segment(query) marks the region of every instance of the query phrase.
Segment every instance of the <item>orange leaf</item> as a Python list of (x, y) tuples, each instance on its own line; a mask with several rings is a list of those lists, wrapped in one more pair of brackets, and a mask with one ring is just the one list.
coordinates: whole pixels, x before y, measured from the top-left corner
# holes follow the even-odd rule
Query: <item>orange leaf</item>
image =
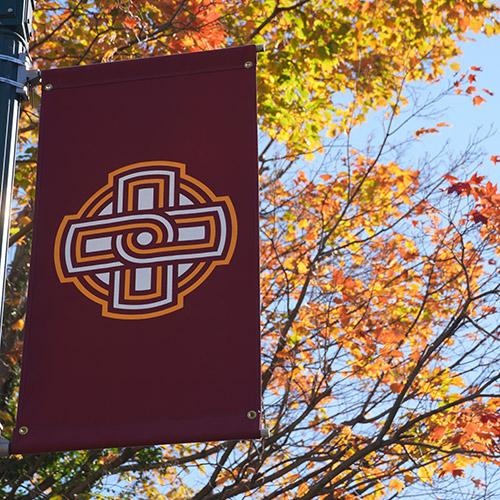
[(434, 128), (421, 128), (416, 131), (415, 132), (415, 136), (418, 137), (425, 134), (433, 133), (437, 133), (438, 131), (438, 129)]
[(439, 440), (442, 438), (446, 431), (446, 428), (443, 426), (436, 426), (431, 432), (431, 437), (435, 440)]
[(398, 492), (400, 492), (404, 489), (405, 485), (401, 480), (397, 479), (393, 479), (389, 481), (389, 488)]
[(18, 319), (12, 326), (12, 330), (19, 331), (23, 330), (25, 322), (24, 319)]
[(399, 393), (403, 390), (404, 386), (404, 384), (395, 382), (390, 385), (390, 390), (395, 393)]
[(478, 95), (475, 95), (473, 99), (473, 104), (476, 106), (478, 106), (484, 102), (485, 102), (485, 99), (482, 97)]
[(123, 22), (123, 23), (127, 28), (132, 29), (136, 27), (138, 23), (137, 24), (137, 20), (129, 16), (127, 16)]
[(474, 173), (471, 178), (470, 181), (471, 183), (476, 184), (481, 184), (484, 179), (484, 176), (480, 176), (476, 173)]

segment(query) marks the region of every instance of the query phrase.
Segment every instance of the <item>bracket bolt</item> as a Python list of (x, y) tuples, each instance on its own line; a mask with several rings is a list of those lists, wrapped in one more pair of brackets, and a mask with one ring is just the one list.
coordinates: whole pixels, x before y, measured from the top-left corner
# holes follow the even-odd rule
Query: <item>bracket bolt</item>
[(253, 67), (253, 62), (251, 61), (246, 61), (244, 64), (245, 69), (249, 69)]
[(9, 13), (13, 13), (14, 11), (14, 9), (10, 7), (7, 9), (8, 14)]
[(252, 420), (256, 418), (257, 418), (257, 412), (253, 410), (251, 410), (247, 412), (247, 418), (252, 419)]
[(53, 85), (50, 83), (48, 83), (44, 85), (44, 90), (45, 90), (49, 91), (53, 89)]
[(18, 430), (19, 434), (23, 436), (28, 434), (29, 430), (27, 426), (21, 426)]

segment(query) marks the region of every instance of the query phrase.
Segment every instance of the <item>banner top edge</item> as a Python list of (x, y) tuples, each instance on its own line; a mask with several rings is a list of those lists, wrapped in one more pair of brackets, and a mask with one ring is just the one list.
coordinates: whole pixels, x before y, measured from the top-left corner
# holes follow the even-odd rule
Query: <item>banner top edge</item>
[[(42, 70), (42, 80), (44, 87), (48, 85), (47, 90), (60, 88), (84, 86), (88, 84), (111, 83), (122, 80), (140, 80), (152, 78), (173, 76), (211, 71), (220, 71), (239, 68), (249, 69), (248, 63), (256, 64), (257, 45), (248, 45), (205, 51), (201, 51), (144, 58), (122, 60), (78, 66), (72, 66)], [(130, 78), (131, 74), (136, 76)]]

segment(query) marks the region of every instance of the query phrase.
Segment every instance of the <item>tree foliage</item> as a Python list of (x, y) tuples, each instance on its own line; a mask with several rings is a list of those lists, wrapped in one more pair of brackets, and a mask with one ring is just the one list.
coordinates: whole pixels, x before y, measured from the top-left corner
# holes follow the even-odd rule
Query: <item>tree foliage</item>
[[(75, 65), (265, 41), (268, 51), (259, 56), (259, 113), (262, 136), (259, 165), (261, 175), (262, 311), (264, 423), (270, 435), (257, 442), (230, 442), (87, 451), (5, 459), (0, 464), (0, 490), (6, 498), (130, 497), (135, 498), (300, 498), (377, 499), (436, 489), (452, 499), (465, 479), (483, 499), (488, 487), (476, 474), (480, 466), (498, 465), (500, 422), (496, 410), (499, 404), (498, 339), (496, 320), (499, 197), (496, 186), (475, 171), (480, 158), (474, 140), (463, 151), (424, 159), (415, 167), (402, 155), (402, 146), (438, 134), (449, 124), (437, 121), (423, 127), (417, 118), (438, 106), (439, 96), (423, 99), (422, 82), (442, 90), (446, 66), (450, 64), (455, 76), (441, 95), (456, 94), (471, 99), (471, 105), (484, 105), (492, 92), (479, 86), (480, 67), (461, 72), (452, 60), (470, 32), (498, 34), (498, 8), (484, 0), (335, 0), (258, 1), (160, 0), (39, 0), (32, 56), (38, 67)], [(14, 422), (22, 343), (36, 157), (38, 96), (23, 110), (11, 242), (16, 247), (9, 274), (5, 332), (0, 368), (0, 417), (8, 437)], [(353, 136), (371, 111), (383, 113), (383, 133), (361, 147), (353, 145)]]

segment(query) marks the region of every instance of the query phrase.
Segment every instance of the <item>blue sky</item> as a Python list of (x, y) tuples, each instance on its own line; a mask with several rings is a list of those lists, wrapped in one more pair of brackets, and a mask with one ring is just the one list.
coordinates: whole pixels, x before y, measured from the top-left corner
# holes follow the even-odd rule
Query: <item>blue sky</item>
[[(463, 53), (452, 61), (460, 64), (460, 74), (469, 70), (471, 66), (478, 66), (483, 70), (475, 73), (478, 80), (474, 83), (481, 95), (488, 100), (477, 107), (472, 104), (472, 95), (450, 95), (443, 98), (424, 113), (432, 112), (432, 116), (412, 118), (408, 123), (394, 138), (398, 143), (408, 137), (413, 138), (414, 131), (421, 127), (430, 128), (441, 122), (447, 122), (451, 127), (441, 127), (438, 134), (427, 134), (409, 142), (404, 149), (402, 167), (416, 165), (426, 153), (432, 154), (437, 152), (448, 142), (448, 153), (453, 155), (464, 149), (470, 138), (477, 134), (482, 137), (489, 136), (482, 141), (479, 148), (484, 154), (484, 160), (473, 166), (480, 175), (485, 175), (496, 182), (500, 181), (500, 163), (496, 168), (489, 158), (494, 155), (500, 155), (500, 136), (498, 120), (500, 113), (500, 67), (494, 56), (500, 52), (500, 37), (490, 38), (477, 34), (469, 41), (461, 45)], [(381, 139), (383, 117), (385, 110), (371, 113), (364, 124), (355, 128), (351, 137), (355, 146), (363, 151), (370, 138), (374, 139), (374, 148)], [(411, 88), (419, 100), (437, 95), (448, 87), (457, 77), (454, 71), (448, 67), (440, 83), (430, 85), (423, 82), (411, 83), (405, 93), (408, 97)], [(403, 111), (402, 116), (396, 119), (396, 126), (412, 108), (409, 104)], [(442, 159), (440, 169), (446, 170), (446, 160)], [(490, 96), (480, 89), (489, 89), (494, 95)]]
[(494, 155), (500, 155), (500, 125), (499, 121), (500, 111), (500, 66), (498, 58), (500, 51), (500, 37), (489, 38), (481, 35), (476, 35), (472, 37), (475, 41), (466, 43), (462, 45), (463, 54), (456, 59), (463, 71), (471, 66), (479, 66), (483, 70), (478, 74), (476, 85), (479, 89), (484, 87), (494, 92), (494, 96), (487, 96), (487, 101), (479, 106), (473, 106), (470, 97), (459, 97), (449, 103), (450, 108), (446, 114), (453, 127), (443, 132), (445, 136), (450, 135), (457, 144), (463, 144), (477, 128), (481, 127), (485, 130), (492, 126), (497, 129), (495, 133), (481, 145), (486, 154), (486, 161), (479, 169), (479, 173), (498, 182), (500, 181), (500, 163), (495, 167), (489, 158)]

